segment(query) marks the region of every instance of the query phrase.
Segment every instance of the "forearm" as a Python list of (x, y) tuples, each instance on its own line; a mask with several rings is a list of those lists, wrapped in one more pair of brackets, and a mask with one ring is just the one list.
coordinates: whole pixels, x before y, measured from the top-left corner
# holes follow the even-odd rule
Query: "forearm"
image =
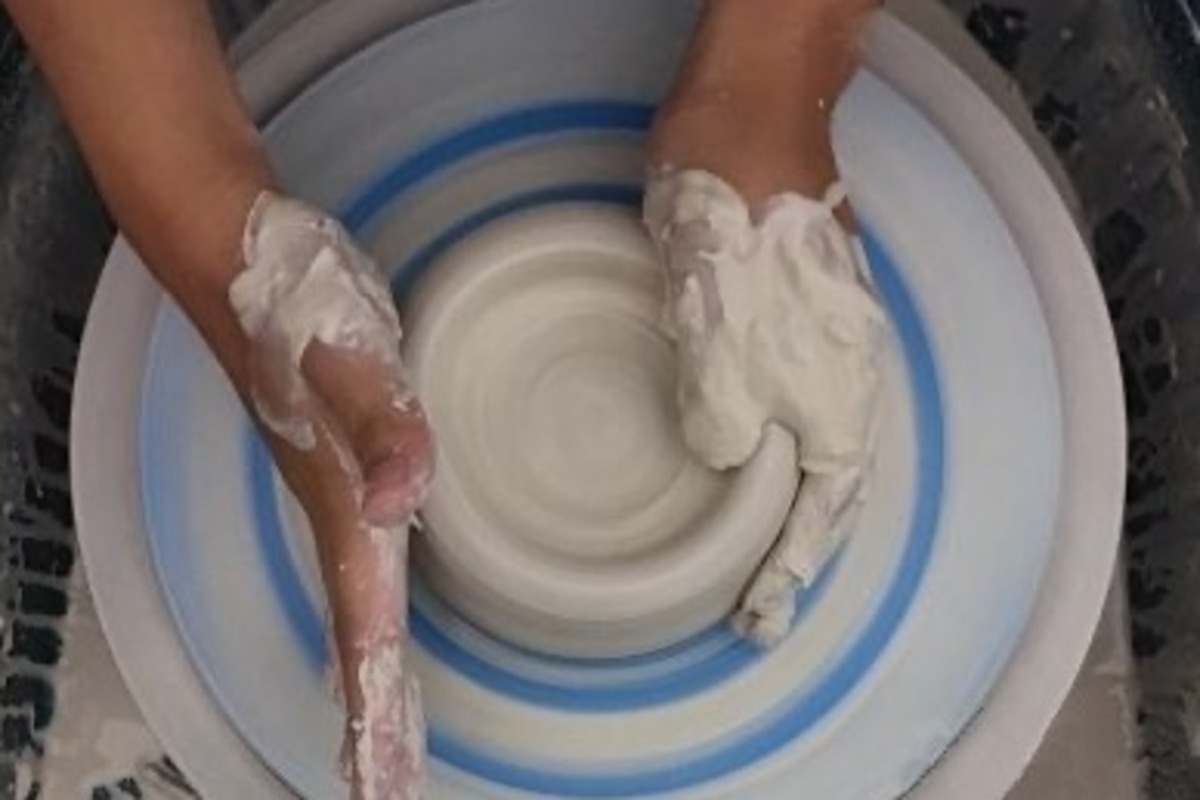
[(6, 0), (9, 12), (25, 37), (67, 117), (115, 220), (158, 279), (195, 321), (240, 390), (245, 388), (242, 337), (226, 299), (226, 289), (240, 266), (240, 234), (252, 200), (271, 180), (258, 138), (238, 96), (203, 0)]
[(718, 91), (734, 86), (754, 86), (764, 93), (770, 92), (776, 101), (784, 102), (799, 91), (815, 96), (843, 84), (857, 65), (860, 35), (872, 11), (881, 5), (881, 0), (709, 0), (693, 37), (690, 56), (705, 53), (707, 58), (690, 58), (693, 67), (683, 79), (695, 89), (708, 88)]
[[(117, 222), (150, 269), (198, 327), (262, 429), (282, 475), (304, 507), (316, 540), (345, 682), (356, 783), (353, 797), (413, 796), (423, 751), (415, 684), (402, 671), (407, 526), (429, 480), (432, 444), (423, 416), (404, 384), (397, 345), (400, 333), (385, 279), (322, 212), (270, 193), (272, 179), (257, 134), (239, 98), (203, 0), (8, 0), (8, 6), (48, 77)], [(310, 325), (315, 299), (331, 308), (339, 331)]]
[[(258, 137), (237, 94), (205, 5), (201, 0), (8, 0), (8, 6), (47, 76), (116, 221), (161, 284), (173, 295), (202, 333), (241, 396), (250, 400), (252, 371), (263, 366), (249, 363), (255, 348), (243, 330), (228, 297), (229, 285), (244, 266), (241, 248), (243, 231), (255, 197), (272, 182)], [(356, 588), (340, 565), (363, 558), (369, 544), (357, 529), (359, 515), (344, 470), (327, 442), (313, 452), (302, 451), (266, 432), (277, 460), (298, 496), (311, 498), (308, 507), (338, 623), (338, 640), (349, 654), (351, 638), (364, 628), (371, 612), (361, 602), (345, 607)], [(343, 620), (351, 610), (360, 616)], [(351, 700), (361, 697), (352, 687)]]
[(881, 0), (709, 0), (700, 19), (676, 81), (660, 112), (650, 160), (665, 166), (701, 168), (724, 175), (754, 204), (783, 190), (819, 195), (836, 177), (829, 134), (829, 117), (840, 95), (858, 65), (863, 30)]

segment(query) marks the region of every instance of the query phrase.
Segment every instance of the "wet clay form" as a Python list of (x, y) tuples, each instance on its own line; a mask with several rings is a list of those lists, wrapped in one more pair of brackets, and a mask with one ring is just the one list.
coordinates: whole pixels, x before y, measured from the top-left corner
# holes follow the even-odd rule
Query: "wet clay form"
[(526, 213), (493, 223), (444, 255), (409, 302), (407, 358), (439, 436), (439, 473), (425, 508), (428, 571), (433, 586), (468, 616), (501, 637), (545, 652), (590, 656), (635, 654), (673, 643), (710, 626), (731, 611), (741, 590), (779, 532), (798, 483), (795, 450), (791, 436), (776, 428), (743, 469), (717, 474), (692, 459), (681, 438), (674, 394), (674, 347), (661, 332), (662, 280), (656, 254), (634, 213), (598, 206), (580, 205)]
[[(834, 146), (890, 335), (881, 363), (879, 441), (859, 522), (837, 557), (798, 597), (794, 630), (771, 651), (741, 640), (723, 621), (784, 520), (796, 486), (796, 445), (776, 430), (745, 468), (713, 474), (687, 455), (674, 411), (675, 356), (661, 330), (659, 269), (637, 218), (645, 186), (644, 133), (692, 29), (697, 4), (684, 0), (492, 0), (407, 25), (395, 2), (324, 4), (251, 61), (244, 79), (281, 182), (292, 194), (336, 214), (385, 271), (405, 310), (407, 360), (440, 434), (441, 462), (412, 579), (409, 651), (430, 722), (431, 800), (655, 797), (792, 800), (799, 790), (823, 800), (1000, 800), (1023, 771), (1075, 677), (1095, 627), (1115, 560), (1124, 476), (1121, 383), (1110, 324), (1089, 255), (1048, 172), (992, 99), (930, 40), (888, 14), (878, 15), (865, 48), (866, 65), (834, 113)], [(344, 796), (335, 763), (344, 717), (327, 690), (323, 597), (308, 530), (237, 399), (189, 322), (163, 295), (124, 243), (104, 270), (82, 346), (72, 425), (72, 487), (82, 555), (108, 640), (148, 720), (204, 796), (279, 800)]]

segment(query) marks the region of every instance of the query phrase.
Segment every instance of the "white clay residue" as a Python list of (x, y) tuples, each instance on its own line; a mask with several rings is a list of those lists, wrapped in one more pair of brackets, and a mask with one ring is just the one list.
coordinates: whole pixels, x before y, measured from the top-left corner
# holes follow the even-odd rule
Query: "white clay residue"
[(677, 396), (686, 442), (701, 459), (718, 470), (744, 464), (755, 452), (767, 423), (776, 421), (796, 434), (804, 477), (792, 515), (776, 548), (749, 587), (738, 623), (745, 633), (766, 643), (777, 641), (790, 627), (794, 586), (809, 584), (840, 545), (845, 514), (858, 498), (873, 444), (880, 369), (879, 358), (886, 328), (883, 313), (872, 291), (861, 247), (832, 213), (842, 197), (838, 186), (821, 202), (790, 193), (768, 199), (757, 218), (734, 188), (708, 172), (664, 170), (651, 177), (644, 218), (666, 266), (665, 326), (677, 344), (679, 365)]
[(425, 731), (418, 684), (413, 676), (404, 670), (402, 647), (397, 641), (371, 649), (361, 664), (357, 676), (363, 693), (364, 705), (361, 719), (354, 724), (357, 741), (354, 756), (355, 769), (360, 777), (361, 800), (419, 800), (423, 796), (425, 749)]
[[(380, 618), (378, 629), (369, 632), (356, 646), (364, 655), (355, 676), (362, 699), (362, 707), (352, 724), (353, 742), (352, 765), (359, 778), (360, 800), (419, 800), (423, 795), (425, 763), (425, 729), (418, 683), (404, 663), (404, 646), (407, 636), (403, 604), (394, 620)], [(366, 525), (364, 531), (376, 553), (378, 574), (373, 581), (388, 598), (407, 598), (407, 568), (408, 532), (406, 526), (386, 527)]]
[[(264, 192), (257, 200), (247, 219), (243, 243), (244, 269), (229, 288), (229, 301), (251, 342), (253, 401), (263, 421), (298, 449), (315, 447), (319, 421), (301, 365), (307, 350), (314, 342), (370, 358), (391, 382), (395, 406), (406, 411), (411, 399), (399, 353), (401, 329), (388, 287), (373, 261), (354, 244), (348, 234), (335, 220), (305, 204)], [(392, 639), (363, 642), (365, 656), (356, 675), (364, 705), (352, 723), (352, 764), (359, 777), (359, 800), (398, 800), (421, 797), (424, 756), (424, 726), (416, 680), (404, 671), (402, 633)], [(407, 525), (386, 528), (361, 525), (378, 553), (379, 574), (371, 580), (388, 590), (388, 597), (403, 596)], [(345, 442), (329, 436), (336, 457), (362, 499), (360, 468)]]
[(299, 367), (308, 345), (317, 342), (373, 357), (396, 380), (397, 404), (402, 407), (410, 399), (399, 354), (400, 324), (386, 283), (373, 261), (363, 253), (337, 221), (301, 202), (264, 192), (257, 200), (247, 220), (243, 241), (245, 268), (232, 283), (228, 296), (242, 327), (262, 353), (254, 387), (256, 410), (274, 431), (300, 449), (310, 449), (316, 442), (311, 418), (304, 413), (309, 391)]
[(614, 658), (669, 646), (721, 622), (736, 605), (742, 586), (770, 549), (787, 517), (799, 476), (792, 437), (774, 428), (749, 464), (735, 473), (719, 474), (688, 454), (674, 400), (676, 351), (660, 324), (664, 296), (661, 260), (639, 219), (626, 210), (588, 203), (566, 203), (511, 215), (485, 226), (446, 252), (417, 284), (403, 316), (411, 327), (406, 356), (439, 438), (440, 473), (426, 506), (425, 577), (444, 600), (493, 634), (533, 650), (586, 658)]

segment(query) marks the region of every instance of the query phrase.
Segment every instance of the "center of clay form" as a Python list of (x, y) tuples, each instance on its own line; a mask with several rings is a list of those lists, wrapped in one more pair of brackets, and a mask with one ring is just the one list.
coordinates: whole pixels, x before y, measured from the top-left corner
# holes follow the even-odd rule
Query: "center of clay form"
[(659, 326), (663, 300), (660, 268), (650, 242), (634, 214), (603, 206), (569, 205), (505, 217), (456, 245), (434, 265), (410, 299), (405, 317), (409, 330), (405, 355), (439, 438), (438, 471), (424, 513), (427, 528), (417, 550), (424, 571), (436, 593), (481, 627), (516, 644), (561, 655), (608, 657), (648, 651), (673, 643), (722, 620), (779, 532), (798, 484), (792, 437), (773, 428), (748, 465), (719, 474), (702, 466), (685, 450), (674, 397), (675, 353)]

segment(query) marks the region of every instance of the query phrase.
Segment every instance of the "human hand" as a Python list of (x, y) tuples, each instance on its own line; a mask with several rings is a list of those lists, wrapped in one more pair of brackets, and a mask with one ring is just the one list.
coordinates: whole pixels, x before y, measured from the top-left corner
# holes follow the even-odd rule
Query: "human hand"
[(341, 682), (348, 713), (343, 763), (355, 800), (407, 800), (420, 797), (424, 754), (424, 730), (417, 685), (404, 666), (407, 535), (413, 514), (423, 500), (432, 469), (432, 438), (420, 406), (408, 386), (399, 354), (400, 327), (387, 284), (374, 263), (333, 219), (299, 202), (263, 192), (251, 210), (243, 238), (244, 270), (233, 280), (228, 298), (249, 341), (245, 393), (267, 438), (281, 474), (306, 511), (314, 533), (331, 613)]
[(756, 0), (715, 0), (707, 8), (673, 92), (661, 110), (651, 137), (651, 173), (643, 215), (666, 267), (666, 326), (679, 347), (678, 395), (686, 441), (698, 457), (717, 470), (741, 465), (754, 454), (767, 422), (778, 422), (797, 436), (802, 480), (790, 517), (774, 548), (749, 583), (733, 622), (740, 632), (766, 645), (779, 641), (791, 627), (796, 587), (810, 585), (841, 544), (861, 497), (873, 447), (879, 385), (879, 356), (885, 340), (885, 319), (873, 292), (861, 249), (851, 234), (853, 221), (839, 188), (830, 132), (830, 112), (856, 67), (857, 34), (875, 0), (789, 0), (770, 4)]
[[(406, 389), (398, 354), (399, 327), (386, 287), (373, 267), (338, 227), (316, 212), (261, 192), (275, 183), (257, 131), (241, 99), (205, 3), (138, 0), (86, 5), (68, 0), (8, 0), (4, 4), (34, 52), (82, 149), (110, 212), (159, 283), (185, 311), (258, 421), (287, 483), (304, 507), (313, 529), (328, 595), (349, 712), (348, 748), (357, 799), (416, 797), (422, 749), (416, 685), (398, 673), (404, 636), (404, 560), (408, 519), (421, 500), (430, 474), (430, 435), (419, 406)], [(341, 325), (314, 324), (313, 319), (341, 321)]]

